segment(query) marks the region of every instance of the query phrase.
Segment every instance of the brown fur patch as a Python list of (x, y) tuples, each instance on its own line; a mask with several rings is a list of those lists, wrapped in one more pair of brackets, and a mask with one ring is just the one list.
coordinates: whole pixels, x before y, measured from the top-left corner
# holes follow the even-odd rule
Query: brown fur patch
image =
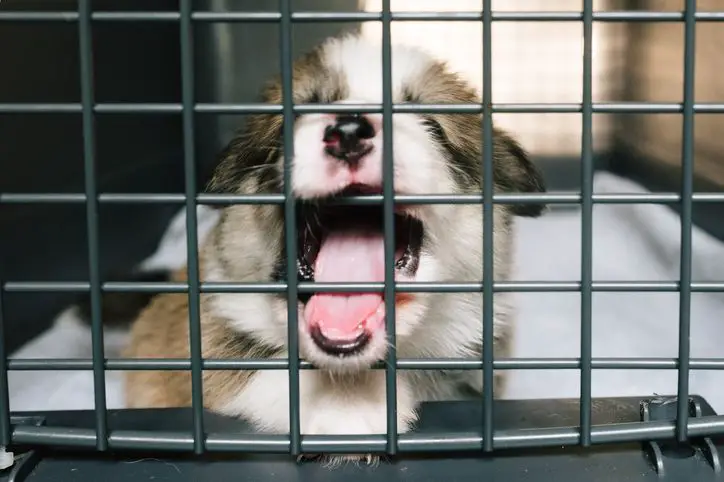
[[(207, 190), (213, 193), (237, 193), (244, 192), (243, 187), (247, 179), (253, 178), (257, 180), (251, 192), (258, 193), (281, 193), (281, 169), (277, 162), (282, 150), (280, 139), (284, 122), (283, 114), (259, 114), (250, 117), (242, 131), (234, 137), (221, 154), (221, 159)], [(341, 80), (340, 74), (332, 71), (321, 62), (321, 48), (317, 48), (294, 62), (292, 75), (293, 93), (293, 103), (330, 103), (346, 96), (345, 85)], [(261, 94), (261, 103), (282, 104), (282, 91), (281, 80), (278, 76), (266, 84)]]
[[(123, 355), (129, 358), (189, 358), (188, 323), (188, 299), (187, 294), (163, 294), (156, 297), (133, 325), (130, 343)], [(191, 405), (191, 381), (190, 372), (182, 371), (128, 371), (126, 375), (126, 403), (129, 408), (153, 408), (184, 407)]]
[[(259, 205), (238, 205), (225, 208), (219, 225), (208, 240), (208, 259), (214, 261), (217, 278), (243, 282), (269, 282), (283, 252), (284, 217), (281, 206)], [(263, 114), (250, 117), (243, 131), (233, 139), (222, 153), (220, 162), (207, 191), (214, 193), (253, 194), (281, 192), (280, 139), (284, 116), (277, 114)], [(165, 294), (156, 298), (135, 323), (127, 356), (134, 358), (189, 358), (189, 310), (187, 294)], [(433, 114), (429, 116), (440, 127), (440, 140), (450, 153), (450, 168), (462, 192), (480, 192), (482, 185), (482, 117), (478, 114)], [(127, 400), (130, 407), (157, 407), (188, 406), (191, 402), (191, 373), (182, 371), (134, 371), (127, 375)], [(213, 295), (202, 295), (202, 353), (205, 358), (228, 359), (269, 358), (281, 355), (281, 349), (265, 346), (250, 337), (233, 331), (226, 320), (211, 316), (204, 308)], [(493, 165), (495, 190), (522, 192), (543, 192), (543, 178), (517, 143), (500, 130), (494, 128)], [(346, 95), (344, 84), (338, 73), (327, 70), (322, 63), (318, 49), (294, 63), (294, 102), (331, 102)], [(408, 100), (423, 103), (480, 103), (476, 92), (441, 63), (432, 63), (428, 71), (408, 86)], [(204, 371), (204, 405), (212, 410), (222, 407), (246, 386), (255, 371)], [(495, 206), (495, 235), (507, 240), (510, 214), (537, 215), (543, 210), (541, 205), (525, 205), (517, 207)], [(510, 254), (504, 241), (496, 244), (495, 271), (497, 280), (507, 277)], [(264, 89), (262, 102), (280, 104), (282, 99), (279, 79), (275, 79)], [(507, 333), (496, 341), (496, 357), (508, 352)], [(461, 215), (469, 212), (479, 216), (479, 207), (459, 209)], [(496, 393), (502, 388), (503, 375), (495, 374)], [(185, 269), (174, 273), (174, 281), (185, 281)]]
[[(478, 114), (450, 113), (452, 114), (426, 114), (426, 118), (432, 121), (436, 135), (451, 154), (450, 171), (464, 191), (479, 192), (482, 188), (482, 116)], [(497, 191), (520, 192), (526, 193), (545, 192), (545, 185), (542, 174), (515, 140), (499, 129), (493, 127), (493, 181)], [(459, 76), (449, 70), (443, 62), (433, 62), (418, 80), (406, 88), (404, 100), (424, 104), (468, 104), (481, 102), (475, 90)], [(509, 205), (509, 209), (513, 214), (534, 217), (540, 215), (545, 207), (541, 204), (525, 204), (521, 205)]]
[[(131, 333), (131, 339), (124, 356), (130, 358), (190, 358), (188, 294), (184, 293), (169, 293), (157, 296), (134, 324)], [(191, 405), (191, 371), (143, 371), (135, 370), (126, 373), (126, 403), (129, 408), (155, 408), (186, 407)], [(201, 321), (202, 357), (208, 359), (265, 359), (279, 354), (280, 350), (265, 346), (249, 337), (232, 330), (225, 320), (214, 319), (202, 314)], [(204, 407), (217, 410), (246, 385), (256, 372), (236, 370), (203, 370)], [(186, 282), (186, 269), (173, 273), (173, 281)]]

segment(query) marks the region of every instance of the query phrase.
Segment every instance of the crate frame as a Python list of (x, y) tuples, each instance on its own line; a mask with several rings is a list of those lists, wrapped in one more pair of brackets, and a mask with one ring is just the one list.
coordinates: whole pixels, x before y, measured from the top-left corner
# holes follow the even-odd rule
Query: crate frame
[[(91, 0), (78, 0), (78, 12), (0, 12), (0, 22), (74, 22), (78, 24), (81, 77), (81, 103), (0, 104), (0, 115), (43, 113), (82, 114), (86, 192), (70, 194), (0, 193), (0, 203), (85, 203), (90, 267), (89, 282), (18, 282), (0, 279), (0, 340), (3, 336), (2, 296), (4, 292), (71, 291), (91, 293), (92, 360), (9, 360), (0, 342), (0, 446), (23, 444), (111, 449), (144, 449), (203, 452), (227, 451), (301, 454), (307, 452), (364, 452), (472, 451), (576, 445), (584, 447), (599, 444), (673, 438), (682, 443), (693, 437), (724, 435), (724, 416), (690, 417), (689, 370), (724, 369), (724, 359), (691, 358), (689, 347), (691, 293), (724, 291), (724, 282), (691, 282), (693, 203), (723, 203), (724, 193), (693, 193), (694, 114), (724, 114), (724, 103), (696, 103), (694, 98), (695, 36), (697, 22), (724, 22), (724, 12), (696, 12), (696, 0), (686, 0), (684, 12), (595, 12), (592, 0), (583, 0), (582, 12), (492, 12), (490, 0), (484, 0), (482, 12), (431, 13), (391, 12), (390, 0), (383, 0), (381, 12), (340, 13), (292, 12), (290, 0), (281, 0), (279, 13), (193, 12), (191, 0), (180, 0), (179, 12), (92, 12)], [(298, 283), (296, 277), (296, 237), (294, 200), (290, 193), (289, 168), (293, 154), (293, 128), (286, 122), (283, 134), (285, 165), (284, 194), (247, 196), (196, 194), (194, 139), (195, 114), (307, 113), (315, 112), (375, 112), (383, 114), (384, 193), (377, 196), (360, 196), (344, 201), (357, 204), (382, 204), (385, 214), (385, 283)], [(296, 298), (298, 292), (349, 291), (383, 291), (386, 295), (387, 329), (392, 347), (395, 339), (394, 292), (483, 292), (483, 355), (481, 360), (403, 360), (391, 349), (386, 363), (372, 368), (387, 370), (387, 434), (363, 436), (302, 436), (299, 432), (299, 371), (315, 368), (298, 358)], [(393, 104), (391, 97), (391, 23), (399, 21), (444, 21), (480, 21), (483, 25), (483, 92), (481, 104), (439, 105)], [(583, 102), (571, 104), (494, 104), (491, 87), (491, 29), (494, 21), (570, 21), (583, 23)], [(291, 25), (297, 22), (363, 22), (382, 22), (383, 100), (381, 104), (353, 105), (293, 104), (291, 92)], [(395, 196), (392, 178), (392, 113), (418, 113), (480, 113), (483, 117), (483, 192), (479, 195)], [(682, 103), (594, 103), (592, 99), (592, 30), (594, 22), (652, 22), (684, 22), (684, 86)], [(596, 113), (677, 113), (683, 115), (682, 176), (679, 193), (593, 195), (592, 117)], [(95, 103), (91, 37), (93, 22), (179, 22), (182, 63), (182, 102), (178, 104)], [(195, 22), (272, 22), (280, 25), (283, 104), (195, 104), (192, 33)], [(492, 113), (581, 113), (582, 123), (580, 193), (492, 194)], [(98, 193), (95, 177), (95, 116), (114, 113), (162, 113), (183, 115), (185, 195)], [(283, 204), (291, 229), (286, 229), (287, 284), (200, 283), (198, 269), (196, 204)], [(409, 204), (444, 203), (483, 204), (483, 283), (394, 283), (394, 203), (399, 201)], [(185, 207), (187, 219), (188, 283), (139, 283), (101, 282), (99, 268), (98, 203), (178, 203)], [(592, 213), (594, 204), (678, 204), (682, 222), (679, 282), (604, 282), (592, 280)], [(581, 281), (555, 282), (493, 282), (493, 208), (494, 204), (539, 203), (581, 205)], [(199, 306), (200, 292), (285, 292), (288, 300), (289, 358), (274, 360), (209, 360), (201, 357)], [(102, 291), (127, 292), (133, 291), (189, 293), (191, 359), (163, 360), (105, 359), (100, 305)], [(495, 292), (555, 292), (581, 292), (580, 358), (494, 360), (492, 347), (493, 297)], [(674, 359), (648, 358), (592, 358), (591, 298), (595, 291), (679, 292), (680, 296), (678, 357)], [(290, 435), (231, 436), (204, 432), (201, 380), (202, 369), (281, 369), (290, 371)], [(396, 370), (433, 369), (483, 370), (484, 388), (480, 431), (434, 435), (395, 433)], [(190, 370), (192, 375), (193, 432), (109, 431), (105, 392), (105, 370)], [(581, 371), (580, 416), (578, 427), (523, 430), (494, 430), (493, 369), (577, 369)], [(7, 370), (79, 370), (93, 370), (95, 394), (95, 429), (13, 424), (9, 407)], [(591, 370), (605, 368), (648, 369), (677, 369), (676, 419), (602, 425), (591, 424)]]

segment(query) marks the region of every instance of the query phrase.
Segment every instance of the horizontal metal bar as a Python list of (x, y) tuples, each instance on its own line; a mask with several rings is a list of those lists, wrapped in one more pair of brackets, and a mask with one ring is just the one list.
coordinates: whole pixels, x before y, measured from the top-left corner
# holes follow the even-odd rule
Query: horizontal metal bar
[[(580, 432), (578, 427), (494, 430), (494, 444), (496, 449), (534, 448), (558, 446), (572, 446), (580, 443)], [(594, 425), (591, 430), (591, 444), (621, 443), (672, 439), (675, 434), (675, 424), (671, 421), (648, 421)], [(97, 435), (93, 429), (60, 428), (43, 426), (15, 425), (12, 437), (13, 444), (94, 449)], [(114, 431), (109, 434), (109, 445), (110, 449), (171, 451), (184, 452), (193, 450), (193, 439), (188, 432)], [(221, 434), (212, 432), (207, 434), (205, 448), (212, 452), (234, 451), (239, 452), (289, 453), (289, 436), (260, 434)], [(479, 451), (482, 443), (482, 438), (478, 432), (463, 433), (399, 434), (399, 448), (401, 452), (458, 451)], [(319, 436), (301, 435), (302, 450), (307, 453), (382, 452), (386, 450), (386, 435), (373, 435)], [(689, 436), (698, 437), (724, 434), (724, 416), (705, 416), (690, 419), (687, 426)]]
[[(301, 23), (344, 22), (361, 22), (382, 21), (382, 12), (293, 12), (291, 18), (293, 22)], [(602, 22), (679, 22), (684, 20), (682, 12), (640, 12), (621, 11), (617, 12), (594, 12), (592, 20)], [(582, 12), (492, 12), (492, 20), (500, 22), (546, 22), (561, 21), (570, 22), (583, 20)], [(196, 12), (191, 16), (195, 21), (212, 22), (278, 22), (282, 16), (276, 12)], [(474, 22), (482, 21), (483, 14), (477, 10), (468, 12), (391, 12), (391, 21), (461, 21)], [(724, 21), (724, 12), (698, 12), (696, 17), (697, 21), (717, 22)], [(106, 16), (99, 14), (99, 19)]]
[(0, 114), (11, 114), (64, 113), (75, 113), (80, 114), (82, 111), (82, 107), (80, 103), (0, 103)]
[[(509, 281), (494, 283), (493, 288), (495, 292), (580, 292), (580, 281)], [(592, 284), (593, 291), (606, 292), (677, 292), (681, 285), (676, 281), (599, 281)], [(85, 292), (90, 290), (89, 282), (43, 281), (7, 281), (2, 288), (7, 292)], [(436, 283), (432, 282), (396, 282), (396, 290), (401, 293), (462, 293), (481, 292), (483, 287), (481, 282)], [(204, 293), (285, 293), (287, 288), (286, 283), (234, 283), (206, 282), (200, 284), (200, 291)], [(189, 289), (187, 283), (139, 282), (106, 282), (101, 286), (104, 292), (186, 293)], [(385, 283), (365, 283), (361, 282), (349, 283), (335, 282), (337, 283), (299, 283), (299, 293), (325, 292), (329, 293), (350, 292), (383, 292)], [(696, 292), (724, 292), (724, 281), (691, 282), (691, 291)]]
[[(615, 113), (644, 114), (683, 113), (682, 103), (668, 103), (621, 102), (617, 103), (593, 103), (593, 113)], [(101, 114), (180, 114), (182, 110), (181, 104), (171, 103), (100, 103), (95, 105), (94, 112)], [(282, 114), (282, 105), (257, 103), (239, 104), (196, 103), (193, 111), (202, 114)], [(582, 113), (582, 103), (499, 103), (492, 106), (493, 113)], [(81, 113), (81, 104), (76, 103), (0, 103), (0, 114)], [(392, 109), (394, 113), (444, 113), (451, 114), (482, 113), (482, 104), (467, 103), (465, 104), (395, 104)], [(382, 113), (382, 104), (296, 104), (293, 109), (295, 113), (343, 113), (347, 112), (370, 113)], [(693, 112), (701, 114), (724, 114), (724, 103), (696, 103)]]
[(0, 13), (0, 22), (6, 22), (10, 23), (21, 22), (76, 22), (79, 17), (77, 11), (21, 11), (4, 11)]
[[(104, 366), (107, 371), (124, 371), (129, 370), (142, 371), (161, 370), (159, 371), (190, 370), (191, 366), (190, 359), (106, 359)], [(92, 369), (92, 359), (8, 359), (10, 370), (19, 371), (82, 371)], [(287, 370), (289, 365), (287, 359), (234, 360), (220, 359), (203, 359), (202, 368), (206, 370)], [(305, 363), (305, 369), (315, 369), (310, 363)]]
[(87, 196), (83, 193), (0, 193), (0, 204), (37, 204), (50, 203), (54, 204), (65, 203), (85, 204)]
[[(593, 22), (682, 22), (684, 18), (683, 12), (666, 12), (660, 11), (644, 12), (622, 11), (593, 12)], [(381, 12), (300, 12), (292, 12), (291, 21), (297, 23), (362, 22), (381, 21), (382, 17)], [(191, 20), (199, 22), (225, 22), (270, 23), (280, 22), (282, 15), (278, 12), (208, 12), (198, 11), (191, 14)], [(500, 12), (492, 12), (492, 20), (499, 22), (579, 22), (583, 20), (582, 12)], [(121, 12), (94, 12), (91, 20), (111, 22), (127, 21), (138, 22), (180, 22), (180, 13), (175, 11), (140, 12), (125, 11)], [(482, 12), (391, 12), (391, 21), (482, 21)], [(74, 22), (78, 20), (77, 12), (54, 11), (56, 12), (0, 12), (0, 22)], [(724, 12), (700, 12), (695, 13), (696, 22), (724, 22)]]
[[(580, 358), (501, 358), (494, 360), (493, 367), (498, 370), (547, 370), (580, 369)], [(191, 364), (189, 359), (105, 359), (104, 368), (110, 371), (153, 371), (190, 370)], [(92, 359), (8, 359), (8, 369), (15, 371), (76, 371), (93, 370)], [(592, 368), (602, 370), (624, 369), (629, 370), (670, 370), (678, 368), (678, 359), (672, 358), (593, 358)], [(287, 370), (289, 366), (288, 359), (202, 359), (203, 370)], [(481, 370), (484, 364), (478, 359), (414, 359), (398, 358), (396, 368), (403, 370)], [(691, 358), (690, 368), (694, 370), (724, 370), (724, 358)], [(301, 369), (310, 370), (316, 369), (312, 363), (303, 360), (299, 363)], [(385, 363), (379, 362), (371, 368), (385, 370)]]
[[(593, 202), (597, 204), (676, 204), (682, 200), (679, 193), (606, 193), (593, 195)], [(544, 194), (517, 193), (493, 194), (494, 204), (525, 204), (534, 203), (557, 204), (581, 204), (582, 195), (576, 192), (566, 193), (549, 192)], [(86, 197), (84, 193), (0, 193), (0, 204), (85, 203)], [(99, 202), (107, 204), (132, 204), (141, 203), (180, 204), (186, 201), (185, 194), (149, 193), (105, 193), (98, 196)], [(442, 194), (410, 195), (398, 194), (394, 196), (394, 203), (413, 205), (436, 204), (482, 204), (482, 194)], [(270, 204), (284, 204), (284, 194), (234, 195), (199, 194), (196, 198), (197, 203), (205, 205)], [(365, 195), (363, 196), (351, 196), (330, 201), (331, 203), (349, 205), (382, 205), (383, 195)], [(724, 193), (710, 192), (693, 193), (693, 201), (699, 203), (724, 203)]]
[[(94, 106), (95, 112), (99, 114), (181, 114), (183, 111), (182, 104), (168, 103), (109, 103), (105, 104), (99, 103)], [(253, 111), (255, 106), (250, 106)]]

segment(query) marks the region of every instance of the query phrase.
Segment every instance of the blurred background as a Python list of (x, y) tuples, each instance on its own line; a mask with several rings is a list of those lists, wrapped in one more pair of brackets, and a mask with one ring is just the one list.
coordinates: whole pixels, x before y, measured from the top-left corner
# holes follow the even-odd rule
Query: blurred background
[[(581, 22), (498, 22), (493, 24), (493, 101), (497, 103), (577, 103), (581, 101), (583, 39)], [(683, 22), (595, 22), (593, 29), (593, 102), (682, 102), (683, 88)], [(180, 102), (179, 28), (175, 22), (96, 21), (93, 25), (96, 102)], [(680, 188), (682, 125), (681, 114), (594, 114), (593, 125), (596, 192), (676, 192)], [(177, 114), (101, 114), (96, 119), (99, 192), (184, 192), (181, 116)], [(85, 205), (0, 205), (0, 281), (87, 281)], [(81, 114), (37, 113), (0, 115), (0, 193), (68, 193), (84, 191)], [(73, 22), (1, 22), (0, 27), (0, 103), (80, 102), (77, 24)], [(680, 224), (676, 206), (597, 205), (594, 212), (594, 280), (677, 280)], [(195, 93), (197, 102), (254, 102), (261, 83), (279, 70), (277, 24), (203, 23), (194, 25)], [(593, 315), (595, 356), (676, 356), (678, 316), (677, 293), (595, 293)], [(544, 170), (550, 191), (580, 190), (581, 114), (495, 114), (494, 121), (517, 136)], [(541, 220), (520, 220), (517, 280), (580, 280), (580, 212), (576, 206), (557, 206)], [(106, 281), (125, 274), (154, 252), (180, 205), (100, 205), (102, 276)], [(61, 349), (48, 333), (57, 315), (76, 298), (74, 293), (3, 293), (6, 347), (17, 356), (90, 356), (88, 332), (70, 330), (75, 338)], [(578, 356), (580, 305), (578, 293), (521, 294), (516, 356)], [(480, 89), (482, 82), (482, 28), (479, 22), (424, 22), (399, 22), (392, 26), (393, 40), (417, 45), (442, 58)], [(724, 211), (721, 203), (694, 205), (694, 280), (724, 280)], [(724, 187), (724, 119), (722, 114), (698, 114), (695, 123), (695, 191), (722, 192)], [(724, 39), (724, 22), (699, 22), (696, 28), (696, 102), (724, 102), (724, 87), (719, 49)], [(717, 322), (724, 304), (721, 293), (696, 293), (692, 302), (692, 356), (721, 356), (724, 331)], [(245, 116), (197, 114), (195, 140), (200, 190), (217, 161), (215, 156)], [(594, 395), (670, 393), (676, 388), (676, 372), (595, 372)], [(516, 374), (509, 397), (577, 396), (577, 372)], [(380, 24), (371, 22), (362, 24), (294, 24), (293, 36), (295, 56), (342, 29), (358, 29), (371, 39), (380, 39)], [(580, 12), (581, 0), (493, 0), (495, 11)], [(392, 0), (393, 11), (480, 11), (482, 0)], [(594, 0), (595, 11), (682, 11), (684, 0)], [(295, 11), (380, 11), (381, 0), (293, 0)], [(174, 11), (177, 0), (94, 0), (94, 11)], [(196, 0), (195, 9), (202, 11), (275, 11), (277, 4), (266, 0)], [(75, 0), (3, 0), (0, 11), (75, 11)], [(692, 372), (692, 386), (724, 407), (724, 378), (713, 372)], [(59, 390), (56, 405), (85, 406), (92, 402), (92, 385), (87, 399), (68, 401)], [(698, 11), (724, 11), (724, 4), (716, 0), (698, 0)], [(64, 374), (82, 380), (90, 380), (90, 373)], [(20, 397), (15, 406), (29, 407), (30, 398)]]

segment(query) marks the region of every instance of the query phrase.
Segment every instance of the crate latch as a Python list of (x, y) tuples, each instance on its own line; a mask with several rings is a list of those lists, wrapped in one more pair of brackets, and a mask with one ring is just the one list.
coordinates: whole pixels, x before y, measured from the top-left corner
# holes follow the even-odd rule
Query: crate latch
[[(654, 468), (660, 478), (665, 476), (665, 459), (676, 459), (691, 458), (695, 460), (705, 459), (716, 474), (722, 473), (721, 464), (718, 452), (710, 437), (694, 437), (683, 443), (676, 440), (653, 440), (644, 443), (645, 452)], [(641, 421), (675, 421), (677, 411), (677, 397), (660, 397), (642, 401), (640, 407)], [(693, 398), (689, 398), (689, 417), (701, 417), (702, 413), (700, 403)]]

